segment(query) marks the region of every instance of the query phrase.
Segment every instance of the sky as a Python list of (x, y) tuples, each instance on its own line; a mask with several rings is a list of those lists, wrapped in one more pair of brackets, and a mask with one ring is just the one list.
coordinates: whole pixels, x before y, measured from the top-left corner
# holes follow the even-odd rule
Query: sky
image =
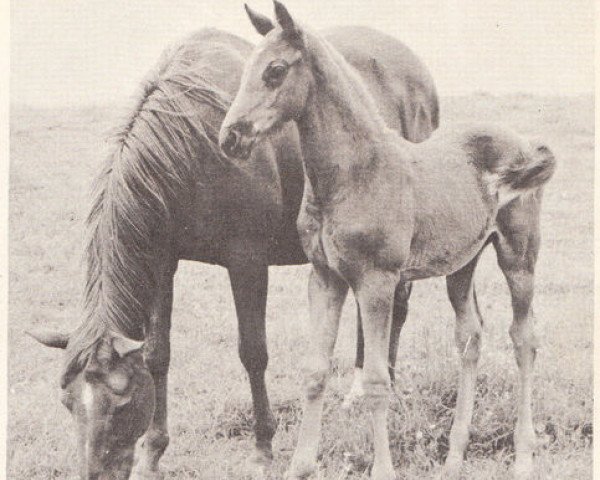
[[(373, 27), (397, 37), (414, 50), (431, 71), (441, 95), (469, 94), (473, 92), (506, 93), (563, 94), (570, 95), (594, 92), (594, 0), (283, 0), (293, 16), (306, 24), (318, 29), (345, 24), (360, 24)], [(241, 0), (11, 0), (11, 45), (10, 98), (13, 103), (52, 107), (115, 103), (130, 97), (147, 71), (151, 69), (166, 46), (197, 29), (210, 26), (236, 33), (254, 43), (259, 39), (246, 17)], [(272, 16), (272, 0), (246, 0), (256, 10)]]

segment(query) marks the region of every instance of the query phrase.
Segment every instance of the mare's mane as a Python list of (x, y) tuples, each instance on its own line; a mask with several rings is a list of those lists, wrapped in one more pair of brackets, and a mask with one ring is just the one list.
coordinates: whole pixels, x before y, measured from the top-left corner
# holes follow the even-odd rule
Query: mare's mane
[(67, 350), (67, 360), (61, 383), (64, 387), (84, 366), (102, 336), (109, 331), (142, 340), (150, 301), (157, 283), (155, 257), (164, 233), (170, 231), (177, 207), (203, 177), (203, 166), (205, 161), (219, 161), (217, 139), (219, 126), (206, 121), (207, 106), (221, 113), (226, 111), (230, 102), (229, 95), (213, 85), (206, 74), (211, 65), (202, 63), (207, 49), (212, 48), (203, 33), (167, 49), (158, 63), (142, 83), (133, 109), (113, 136), (111, 151), (95, 183), (91, 206), (86, 223), (86, 244), (85, 253), (87, 268), (84, 295), (84, 321), (71, 335)]

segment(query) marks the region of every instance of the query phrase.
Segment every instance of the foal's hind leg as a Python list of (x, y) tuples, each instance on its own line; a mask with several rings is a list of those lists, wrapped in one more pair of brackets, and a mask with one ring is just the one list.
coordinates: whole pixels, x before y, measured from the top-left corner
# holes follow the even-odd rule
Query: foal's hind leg
[[(393, 314), (391, 328), (388, 361), (388, 366), (391, 383), (395, 384), (395, 365), (397, 356), (399, 340), (399, 336), (407, 317), (408, 309), (408, 303), (412, 288), (412, 283), (406, 282), (397, 284), (394, 296)], [(360, 311), (360, 307), (357, 303), (357, 341), (355, 367), (353, 383), (349, 392), (345, 397), (343, 404), (343, 408), (348, 408), (353, 402), (357, 398), (364, 394), (363, 383), (364, 343), (364, 336)]]
[(472, 419), (477, 370), (477, 365), (479, 357), (482, 331), (482, 320), (477, 307), (473, 282), (473, 276), (479, 255), (468, 264), (460, 270), (447, 277), (447, 289), (449, 298), (456, 315), (455, 339), (462, 365), (459, 383), (457, 403), (454, 420), (450, 434), (450, 446), (444, 469), (444, 478), (457, 478), (460, 470), (469, 438), (469, 429)]
[(318, 447), (319, 443), (324, 396), (324, 392), (330, 371), (330, 362), (338, 332), (340, 314), (348, 289), (348, 285), (333, 272), (325, 268), (313, 267), (309, 278), (310, 332), (311, 336), (310, 351), (306, 358), (305, 391), (305, 399), (302, 422), (296, 448), (287, 477), (291, 479), (298, 479), (305, 478), (316, 470)]
[(532, 377), (538, 341), (534, 332), (534, 320), (532, 306), (534, 287), (534, 270), (539, 248), (539, 198), (541, 194), (526, 199), (515, 201), (500, 212), (498, 217), (499, 235), (494, 244), (497, 251), (498, 263), (506, 278), (511, 294), (513, 313), (513, 322), (510, 328), (510, 335), (514, 345), (516, 359), (519, 370), (519, 393), (517, 413), (517, 421), (514, 438), (516, 455), (514, 473), (516, 479), (525, 479), (531, 476), (533, 468), (533, 452), (536, 440), (532, 419)]

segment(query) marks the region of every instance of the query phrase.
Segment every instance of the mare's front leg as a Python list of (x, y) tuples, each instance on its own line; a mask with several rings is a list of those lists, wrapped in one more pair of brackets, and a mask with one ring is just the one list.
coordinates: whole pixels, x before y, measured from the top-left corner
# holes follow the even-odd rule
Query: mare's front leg
[[(406, 320), (408, 311), (408, 303), (412, 289), (412, 282), (398, 283), (395, 290), (388, 360), (388, 367), (392, 386), (395, 382), (395, 367), (398, 349), (400, 333)], [(360, 306), (357, 303), (357, 341), (355, 366), (353, 383), (349, 392), (345, 397), (343, 404), (343, 408), (349, 408), (352, 403), (359, 397), (364, 395), (363, 383), (364, 345), (364, 335), (360, 310)]]
[(272, 415), (265, 383), (265, 371), (267, 367), (268, 359), (265, 325), (265, 319), (268, 281), (268, 267), (265, 262), (255, 261), (262, 256), (255, 255), (252, 251), (245, 250), (234, 256), (228, 264), (228, 271), (237, 313), (239, 334), (238, 345), (240, 359), (248, 374), (250, 382), (255, 420), (256, 451), (250, 459), (251, 466), (262, 470), (270, 464), (273, 458), (272, 449), (272, 439), (276, 430), (276, 421)]
[(355, 289), (356, 296), (361, 309), (365, 344), (365, 356), (363, 378), (366, 404), (371, 414), (373, 429), (374, 451), (374, 463), (371, 474), (372, 480), (391, 480), (396, 478), (391, 458), (387, 425), (387, 413), (390, 400), (390, 379), (388, 367), (389, 348), (394, 292), (397, 282), (396, 276), (386, 272), (378, 272), (374, 271), (367, 274), (362, 278)]
[(348, 285), (332, 271), (324, 267), (313, 266), (309, 279), (310, 329), (310, 351), (305, 359), (305, 398), (302, 421), (297, 444), (290, 468), (287, 475), (290, 480), (304, 478), (316, 471), (318, 447), (320, 436), (325, 387), (330, 373), (330, 364), (337, 336), (341, 310), (348, 291)]
[(138, 451), (138, 460), (131, 478), (138, 480), (156, 480), (164, 478), (159, 470), (158, 463), (169, 443), (169, 438), (167, 422), (167, 393), (168, 373), (170, 361), (170, 331), (173, 296), (173, 279), (176, 268), (176, 263), (168, 263), (158, 275), (159, 283), (152, 307), (145, 337), (144, 352), (144, 360), (153, 378), (155, 387), (155, 407), (152, 420)]

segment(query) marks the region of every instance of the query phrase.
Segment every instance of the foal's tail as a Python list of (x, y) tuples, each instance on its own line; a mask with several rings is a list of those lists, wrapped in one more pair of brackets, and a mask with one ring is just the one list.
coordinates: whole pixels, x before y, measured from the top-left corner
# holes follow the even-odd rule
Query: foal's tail
[(490, 193), (497, 193), (500, 207), (517, 197), (534, 192), (548, 182), (556, 169), (556, 161), (554, 155), (546, 145), (540, 144), (531, 144), (508, 132), (503, 132), (499, 135), (478, 136), (476, 149), (487, 172), (486, 179)]
[(531, 147), (530, 151), (524, 151), (510, 162), (508, 162), (500, 167), (498, 172), (499, 178), (499, 184), (505, 186), (512, 191), (525, 193), (530, 190), (534, 190), (548, 182), (555, 170), (556, 166), (556, 161), (554, 155), (546, 145), (540, 144)]

